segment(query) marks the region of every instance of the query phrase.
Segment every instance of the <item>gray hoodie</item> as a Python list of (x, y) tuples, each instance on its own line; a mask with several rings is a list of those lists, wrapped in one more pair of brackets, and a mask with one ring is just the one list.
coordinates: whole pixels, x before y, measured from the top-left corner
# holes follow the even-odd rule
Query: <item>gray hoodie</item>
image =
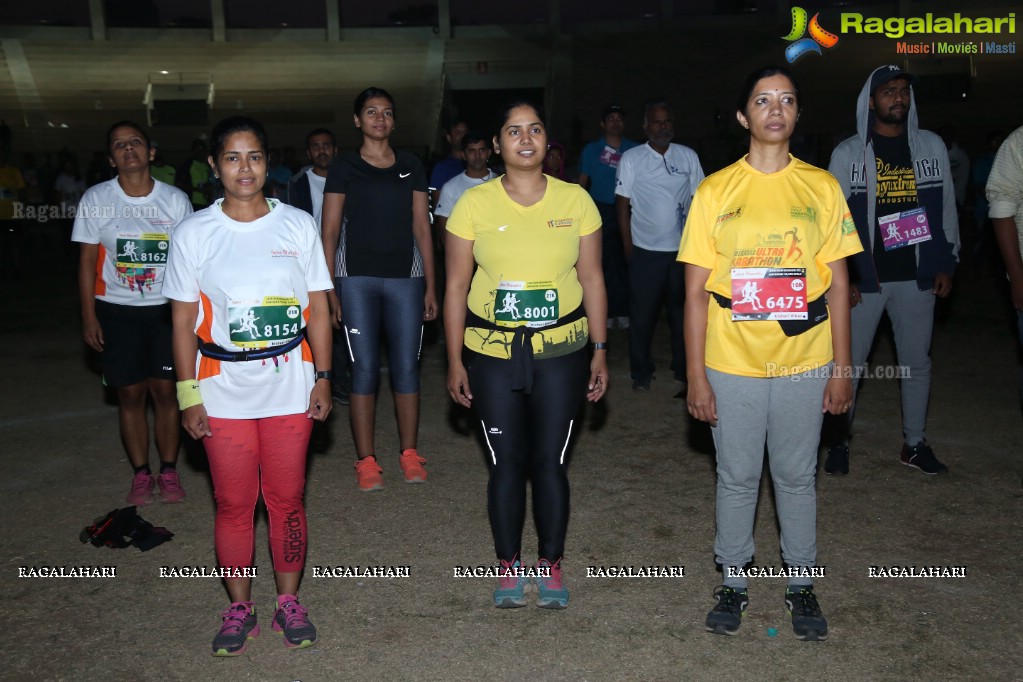
[[(932, 236), (931, 240), (907, 247), (916, 249), (917, 283), (921, 291), (933, 288), (935, 275), (939, 273), (952, 274), (956, 266), (960, 243), (955, 197), (950, 163), (944, 143), (938, 135), (919, 128), (915, 98), (911, 87), (910, 106), (907, 121), (908, 140), (916, 182), (918, 205), (926, 209)], [(844, 192), (864, 250), (850, 259), (850, 281), (866, 293), (878, 292), (880, 287), (873, 257), (873, 248), (877, 186), (876, 162), (871, 139), (874, 113), (869, 108), (872, 73), (867, 78), (857, 100), (857, 134), (841, 142), (832, 154), (829, 170), (837, 179)]]

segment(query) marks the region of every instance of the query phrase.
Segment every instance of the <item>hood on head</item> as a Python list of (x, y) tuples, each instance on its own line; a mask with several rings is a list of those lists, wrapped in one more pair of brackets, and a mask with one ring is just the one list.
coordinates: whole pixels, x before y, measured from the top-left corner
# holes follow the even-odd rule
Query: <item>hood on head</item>
[(874, 120), (869, 104), (871, 94), (877, 86), (896, 77), (904, 77), (910, 81), (910, 105), (907, 120), (907, 131), (911, 144), (918, 130), (918, 120), (914, 89), (918, 79), (913, 75), (894, 65), (884, 65), (874, 70), (866, 80), (862, 88), (857, 101), (857, 132), (861, 140), (865, 145), (869, 139)]

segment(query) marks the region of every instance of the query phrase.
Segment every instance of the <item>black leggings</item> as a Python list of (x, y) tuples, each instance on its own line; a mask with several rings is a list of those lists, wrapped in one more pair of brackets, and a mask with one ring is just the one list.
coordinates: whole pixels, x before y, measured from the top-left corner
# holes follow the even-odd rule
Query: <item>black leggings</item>
[(539, 557), (555, 563), (563, 556), (569, 515), (569, 489), (566, 454), (574, 422), (585, 397), (589, 363), (585, 348), (565, 356), (534, 361), (532, 394), (511, 390), (511, 362), (474, 353), (469, 354), (468, 375), (475, 410), (482, 423), (490, 472), (488, 488), (488, 509), (498, 560), (510, 561), (520, 556), (526, 501), (526, 481), (531, 478), (534, 519), (538, 536)]

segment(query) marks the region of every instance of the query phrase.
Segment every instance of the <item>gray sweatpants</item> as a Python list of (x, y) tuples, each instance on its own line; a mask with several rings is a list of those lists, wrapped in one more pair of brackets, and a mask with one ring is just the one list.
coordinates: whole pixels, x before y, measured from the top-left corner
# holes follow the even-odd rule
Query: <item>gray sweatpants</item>
[[(717, 487), (715, 555), (723, 570), (725, 585), (734, 588), (746, 588), (746, 577), (728, 576), (728, 567), (741, 568), (752, 559), (754, 552), (753, 530), (766, 442), (780, 528), (782, 557), (790, 567), (814, 567), (816, 559), (816, 506), (815, 473), (822, 417), (823, 396), (831, 365), (811, 373), (773, 378), (744, 377), (707, 369), (707, 375), (716, 397), (718, 423), (712, 430), (717, 456)], [(810, 585), (813, 581), (808, 577), (790, 577), (788, 585)]]
[[(931, 290), (920, 291), (915, 281), (882, 283), (881, 293), (862, 293), (862, 301), (851, 310), (852, 363), (858, 370), (858, 376), (864, 376), (866, 360), (871, 348), (882, 313), (887, 311), (893, 328), (898, 364), (908, 368), (909, 377), (901, 379), (901, 396), (904, 438), (907, 445), (914, 446), (924, 440), (931, 379), (930, 349), (933, 327), (935, 297)], [(850, 432), (855, 405), (850, 411), (848, 419)], [(855, 382), (854, 399), (859, 387), (859, 382)]]

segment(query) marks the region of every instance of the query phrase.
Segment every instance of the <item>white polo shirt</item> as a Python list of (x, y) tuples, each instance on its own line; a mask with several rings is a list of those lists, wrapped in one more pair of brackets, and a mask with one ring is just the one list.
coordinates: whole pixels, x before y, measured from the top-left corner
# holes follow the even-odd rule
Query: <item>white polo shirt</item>
[(463, 172), (446, 182), (442, 187), (438, 202), (434, 212), (435, 216), (449, 217), (454, 206), (463, 193), (468, 189), (481, 184), (497, 177), (493, 170), (488, 169), (485, 178), (473, 178)]
[(646, 143), (623, 152), (618, 168), (615, 193), (631, 200), (631, 230), (633, 245), (646, 250), (678, 253), (682, 232), (695, 189), (705, 177), (696, 152), (682, 145), (672, 143), (663, 156)]

